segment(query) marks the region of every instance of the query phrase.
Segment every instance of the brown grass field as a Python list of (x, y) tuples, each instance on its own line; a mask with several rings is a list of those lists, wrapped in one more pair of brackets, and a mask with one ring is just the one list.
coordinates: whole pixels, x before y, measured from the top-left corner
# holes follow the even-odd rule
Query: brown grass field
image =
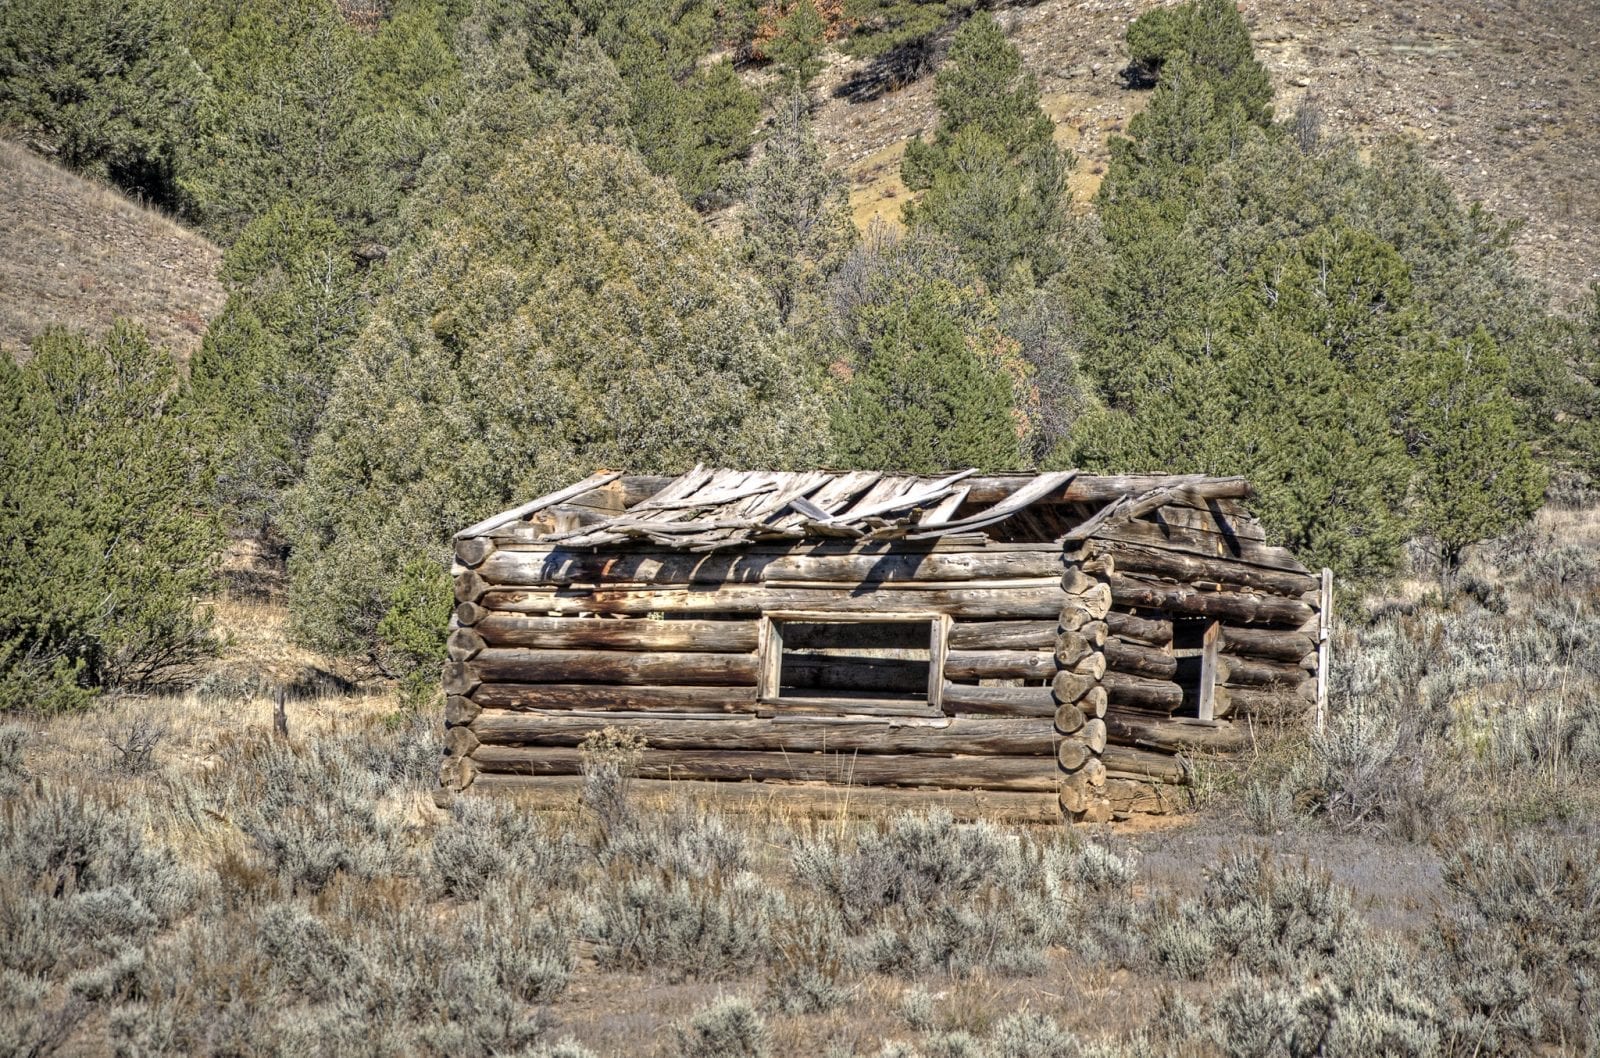
[(185, 361), (198, 347), (209, 320), (220, 310), (225, 297), (217, 278), (220, 250), (199, 234), (155, 211), (136, 205), (111, 187), (71, 174), (15, 144), (0, 140), (0, 347), (18, 356), (42, 330), (55, 324), (98, 334), (120, 316), (145, 325), (155, 342), (172, 347)]

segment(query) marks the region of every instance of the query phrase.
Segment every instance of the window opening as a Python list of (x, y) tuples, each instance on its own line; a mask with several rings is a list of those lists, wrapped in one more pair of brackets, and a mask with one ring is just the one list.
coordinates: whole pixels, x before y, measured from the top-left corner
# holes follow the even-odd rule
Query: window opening
[(768, 704), (837, 705), (843, 712), (854, 706), (921, 714), (937, 714), (942, 682), (945, 622), (937, 616), (855, 619), (802, 615), (768, 618), (762, 672), (761, 698)]

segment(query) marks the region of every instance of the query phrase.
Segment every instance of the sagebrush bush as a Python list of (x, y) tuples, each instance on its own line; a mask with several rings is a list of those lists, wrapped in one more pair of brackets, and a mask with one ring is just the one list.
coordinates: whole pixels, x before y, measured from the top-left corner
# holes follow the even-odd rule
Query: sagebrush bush
[(224, 766), (212, 774), (213, 788), (236, 807), (239, 828), (248, 835), (265, 865), (293, 889), (316, 893), (329, 886), (342, 873), (368, 879), (401, 871), (409, 852), (405, 835), (393, 820), (379, 812), (380, 800), (396, 791), (396, 777), (366, 766), (372, 749), (360, 747), (361, 738), (323, 739), (297, 747), (260, 736), (237, 743), (223, 754)]
[(1360, 935), (1347, 892), (1336, 886), (1325, 872), (1277, 865), (1264, 853), (1232, 853), (1209, 872), (1203, 897), (1159, 908), (1147, 929), (1148, 953), (1157, 965), (1180, 977), (1199, 977), (1221, 963), (1257, 973), (1285, 974), (1326, 963)]
[(771, 977), (768, 990), (771, 1001), (780, 1009), (789, 1014), (825, 1012), (847, 1004), (856, 989), (849, 983), (852, 973), (852, 959), (843, 921), (833, 904), (820, 901), (797, 899), (787, 904), (786, 912), (774, 928)]
[(147, 845), (141, 820), (69, 791), (12, 800), (0, 814), (0, 967), (36, 975), (81, 967), (119, 955), (127, 943), (142, 943), (156, 931), (191, 910), (197, 898), (197, 882), (166, 849)]
[(1454, 846), (1444, 863), (1444, 882), (1453, 904), (1441, 920), (1437, 940), (1442, 954), (1453, 964), (1463, 983), (1464, 1018), (1495, 1043), (1500, 1053), (1513, 1053), (1535, 1042), (1582, 1041), (1589, 1048), (1600, 1047), (1600, 1038), (1593, 1035), (1600, 1010), (1600, 841), (1591, 833), (1524, 831), (1501, 834), (1473, 834)]
[(720, 814), (704, 811), (690, 805), (681, 805), (666, 813), (628, 814), (623, 820), (616, 819), (607, 827), (601, 857), (604, 862), (626, 862), (641, 867), (655, 867), (675, 875), (701, 877), (746, 869), (751, 864), (748, 837)]
[(759, 967), (769, 954), (773, 924), (785, 905), (783, 896), (753, 874), (744, 873), (698, 881), (652, 873), (610, 873), (589, 907), (584, 928), (588, 938), (597, 946), (596, 957), (604, 968), (653, 969), (665, 973), (670, 980), (694, 979), (711, 980), (730, 979)]
[(0, 725), (0, 797), (10, 797), (20, 790), (28, 775), (25, 763), (26, 748), (32, 737), (31, 730), (20, 724), (7, 722)]
[(448, 895), (470, 899), (478, 897), (495, 881), (512, 878), (552, 890), (569, 887), (582, 867), (593, 858), (590, 850), (578, 843), (574, 835), (546, 826), (535, 816), (516, 805), (485, 798), (462, 797), (451, 803), (451, 820), (434, 834), (432, 861), (442, 891)]
[[(1133, 868), (1127, 861), (1094, 844), (1058, 840), (1038, 842), (984, 823), (958, 824), (944, 811), (926, 815), (904, 814), (859, 835), (851, 848), (832, 838), (800, 841), (792, 851), (796, 879), (832, 902), (857, 942), (856, 957), (866, 967), (897, 973), (944, 972), (966, 973), (983, 966), (1014, 974), (1037, 971), (1045, 948), (1066, 942), (1087, 953), (1119, 947), (1128, 922)], [(1092, 905), (1096, 915), (1083, 914)]]
[(677, 1058), (764, 1058), (769, 1052), (769, 1037), (764, 1020), (750, 1001), (740, 997), (725, 997), (715, 1001), (673, 1027), (673, 1055)]

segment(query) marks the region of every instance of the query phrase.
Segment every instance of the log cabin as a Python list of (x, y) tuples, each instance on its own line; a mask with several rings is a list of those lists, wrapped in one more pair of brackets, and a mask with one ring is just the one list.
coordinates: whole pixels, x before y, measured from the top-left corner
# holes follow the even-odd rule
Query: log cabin
[(610, 726), (644, 738), (637, 779), (804, 794), (843, 787), (888, 803), (915, 793), (974, 810), (1023, 804), (1092, 823), (1181, 806), (1196, 757), (1242, 748), (1254, 717), (1309, 713), (1325, 686), (1331, 583), (1273, 544), (1244, 504), (1251, 492), (1244, 479), (1195, 476), (1108, 476), (1068, 471), (984, 476), (972, 470), (936, 477), (861, 471), (764, 472), (698, 467), (676, 478), (600, 473), (462, 530), (455, 539), (455, 606), (444, 673), (446, 744), (440, 795), (545, 786), (582, 773), (584, 740)]

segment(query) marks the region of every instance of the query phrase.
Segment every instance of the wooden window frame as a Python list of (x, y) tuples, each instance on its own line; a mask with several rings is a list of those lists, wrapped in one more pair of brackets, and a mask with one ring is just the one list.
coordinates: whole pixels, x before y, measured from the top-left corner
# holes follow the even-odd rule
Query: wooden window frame
[[(929, 625), (928, 669), (929, 675), (925, 709), (918, 710), (916, 703), (906, 702), (907, 716), (942, 716), (942, 701), (948, 638), (952, 620), (948, 614), (933, 612), (845, 613), (831, 611), (789, 610), (762, 612), (758, 633), (758, 704), (771, 709), (787, 706), (804, 707), (825, 704), (847, 714), (855, 700), (842, 697), (823, 700), (780, 696), (783, 652), (782, 624), (786, 623), (859, 624), (925, 623)], [(881, 708), (882, 703), (861, 699), (861, 706)]]

